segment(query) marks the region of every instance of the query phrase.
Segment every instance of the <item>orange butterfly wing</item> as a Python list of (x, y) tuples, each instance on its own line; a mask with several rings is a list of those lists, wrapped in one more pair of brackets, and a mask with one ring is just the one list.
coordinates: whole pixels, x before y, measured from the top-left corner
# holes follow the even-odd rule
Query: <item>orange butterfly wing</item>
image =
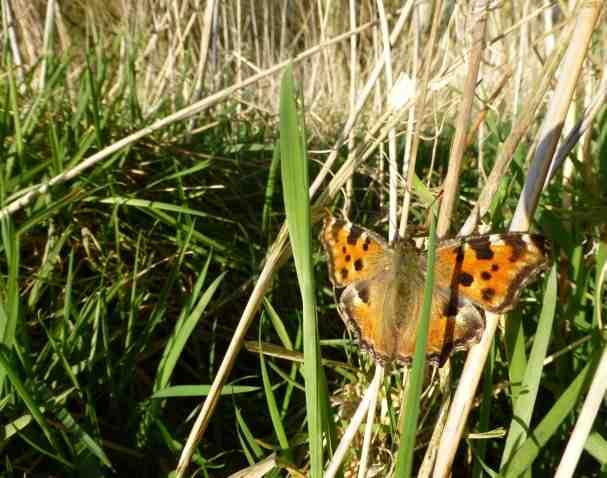
[(497, 313), (503, 313), (513, 308), (522, 290), (538, 273), (547, 268), (549, 260), (549, 243), (542, 236), (524, 233), (513, 232), (480, 236), (472, 236), (443, 243), (437, 248), (437, 261), (435, 269), (435, 286), (451, 292), (452, 296), (462, 296), (485, 310)]
[[(423, 266), (418, 251), (402, 242), (397, 248), (388, 245), (385, 240), (373, 232), (344, 220), (326, 215), (320, 238), (328, 257), (329, 276), (334, 287), (345, 287), (339, 302), (339, 308), (343, 319), (354, 332), (362, 345), (380, 362), (387, 362), (395, 359), (408, 364), (414, 352), (421, 304), (423, 300)], [(430, 360), (440, 364), (450, 351), (468, 348), (470, 344), (479, 340), (484, 327), (483, 316), (467, 301), (461, 299), (456, 309), (450, 310), (448, 294), (436, 289), (433, 298), (427, 350)]]
[(354, 282), (372, 277), (386, 266), (389, 247), (386, 241), (377, 234), (371, 231), (344, 220), (338, 219), (328, 214), (324, 218), (324, 223), (320, 238), (328, 257), (329, 276), (332, 283), (335, 287), (344, 287)]

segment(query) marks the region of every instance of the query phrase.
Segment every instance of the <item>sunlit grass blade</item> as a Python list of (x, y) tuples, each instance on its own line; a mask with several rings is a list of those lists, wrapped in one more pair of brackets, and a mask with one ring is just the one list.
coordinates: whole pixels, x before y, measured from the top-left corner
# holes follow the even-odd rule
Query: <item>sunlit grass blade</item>
[(602, 351), (599, 349), (594, 351), (588, 363), (570, 384), (562, 393), (556, 402), (540, 422), (537, 427), (530, 431), (529, 435), (513, 454), (510, 460), (501, 470), (501, 475), (510, 478), (519, 477), (525, 470), (529, 468), (541, 450), (563, 423), (568, 416), (577, 406), (589, 386)]
[(405, 402), (401, 408), (401, 413), (404, 413), (404, 424), (400, 434), (400, 442), (395, 476), (400, 478), (412, 476), (413, 458), (415, 447), (415, 439), (420, 408), (420, 397), (424, 378), (426, 358), (426, 350), (429, 324), (432, 301), (432, 295), (434, 279), (434, 267), (436, 255), (436, 220), (437, 202), (431, 208), (431, 223), (427, 249), (428, 253), (426, 277), (424, 291), (424, 299), (417, 328), (415, 351), (411, 370), (409, 376), (409, 386), (404, 398)]
[(263, 387), (265, 395), (267, 408), (270, 416), (276, 437), (281, 448), (285, 449), (289, 448), (289, 444), (287, 436), (280, 412), (278, 408), (271, 381), (269, 376), (265, 358), (261, 349), (258, 355), (259, 356)]
[(308, 165), (303, 134), (303, 126), (297, 115), (291, 67), (285, 71), (282, 79), (280, 98), (280, 145), (283, 194), (289, 235), (303, 304), (304, 366), (303, 368), (306, 386), (306, 406), (308, 430), (308, 437), (310, 445), (310, 476), (314, 478), (321, 476), (323, 463), (322, 444), (323, 435), (322, 406), (328, 402), (324, 387), (323, 372), (320, 361), (320, 350), (317, 324), (314, 277), (312, 262), (311, 244)]
[[(198, 323), (225, 275), (223, 272), (212, 282), (195, 304), (192, 308), (185, 308), (176, 324), (172, 335), (168, 341), (159, 364), (153, 390), (155, 392), (165, 387), (169, 384), (170, 378), (190, 336)], [(210, 254), (198, 281), (200, 286), (206, 277), (209, 263), (211, 259)]]
[(554, 265), (548, 277), (542, 308), (535, 337), (524, 376), (520, 394), (513, 406), (513, 417), (506, 440), (501, 464), (502, 468), (508, 461), (519, 444), (523, 442), (527, 435), (533, 413), (541, 379), (543, 367), (551, 335), (552, 327), (556, 309), (557, 295), (557, 282), (556, 265)]
[(600, 463), (604, 466), (607, 465), (607, 439), (597, 432), (592, 432), (588, 437), (584, 447), (587, 452), (591, 455)]
[[(162, 398), (185, 397), (195, 397), (206, 396), (211, 388), (210, 385), (175, 385), (157, 391), (150, 397), (155, 399)], [(220, 394), (223, 396), (227, 396), (250, 393), (260, 390), (259, 386), (231, 385), (229, 384), (222, 388)]]
[(267, 314), (276, 332), (284, 347), (289, 350), (293, 350), (293, 345), (283, 321), (282, 320), (274, 308), (269, 300), (265, 299), (264, 302), (264, 307)]

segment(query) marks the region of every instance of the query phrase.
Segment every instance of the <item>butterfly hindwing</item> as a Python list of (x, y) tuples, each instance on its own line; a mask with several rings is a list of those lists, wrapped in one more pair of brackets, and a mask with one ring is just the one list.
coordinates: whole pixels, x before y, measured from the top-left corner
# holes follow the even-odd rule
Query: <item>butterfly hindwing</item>
[[(474, 306), (463, 298), (459, 307), (453, 308), (449, 305), (449, 298), (439, 290), (435, 288), (432, 298), (432, 304), (428, 328), (428, 335), (426, 349), (427, 356), (430, 361), (438, 365), (442, 364), (450, 352), (469, 348), (471, 344), (478, 342), (484, 329), (484, 320), (481, 314)], [(423, 300), (423, 287), (418, 285), (416, 294), (417, 298), (407, 317), (403, 321), (398, 333), (396, 358), (405, 363), (410, 363), (414, 354), (421, 307)]]
[(514, 306), (522, 289), (531, 280), (548, 265), (548, 244), (542, 236), (524, 233), (513, 232), (509, 233), (475, 236), (445, 242), (437, 247), (437, 261), (435, 271), (435, 286), (466, 298), (483, 309), (498, 313), (506, 312)]
[(385, 277), (391, 272), (386, 271), (370, 280), (362, 280), (348, 286), (341, 295), (339, 304), (340, 312), (344, 321), (354, 333), (362, 346), (370, 352), (376, 360), (383, 362), (390, 361), (394, 357), (396, 330), (387, 319), (385, 306), (389, 303), (389, 290), (384, 286), (389, 278)]

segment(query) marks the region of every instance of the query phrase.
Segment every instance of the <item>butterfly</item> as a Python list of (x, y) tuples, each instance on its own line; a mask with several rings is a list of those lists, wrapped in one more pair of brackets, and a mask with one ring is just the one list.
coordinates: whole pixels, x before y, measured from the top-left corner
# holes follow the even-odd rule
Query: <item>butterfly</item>
[[(335, 288), (344, 289), (340, 297), (338, 307), (343, 320), (354, 332), (362, 346), (380, 363), (399, 362), (410, 363), (415, 349), (416, 332), (423, 299), (427, 258), (411, 241), (401, 239), (391, 244), (372, 231), (327, 213), (320, 238), (326, 252), (330, 280)], [(479, 309), (497, 313), (507, 312), (515, 306), (523, 288), (548, 267), (550, 243), (540, 235), (517, 232), (462, 237), (439, 242), (436, 249), (434, 284), (427, 347), (428, 360), (440, 366), (452, 351), (467, 349), (479, 340), (484, 330), (484, 317)]]

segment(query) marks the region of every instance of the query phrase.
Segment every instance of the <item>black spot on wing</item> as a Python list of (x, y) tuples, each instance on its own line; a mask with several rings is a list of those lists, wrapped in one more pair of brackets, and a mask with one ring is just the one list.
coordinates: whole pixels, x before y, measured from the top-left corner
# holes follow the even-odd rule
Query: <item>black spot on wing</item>
[(487, 281), (491, 279), (492, 277), (491, 273), (486, 271), (482, 271), (484, 272), (481, 272), (481, 277), (482, 279)]
[(340, 272), (341, 274), (342, 279), (344, 279), (345, 280), (348, 276), (348, 269), (344, 268), (342, 268)]
[(366, 251), (369, 249), (369, 246), (371, 242), (371, 239), (368, 237), (367, 237), (363, 245), (363, 250)]
[(351, 225), (350, 232), (347, 239), (348, 244), (352, 245), (356, 244), (360, 236), (363, 234), (364, 230), (361, 228), (355, 225)]
[(495, 289), (491, 288), (484, 288), (486, 289), (482, 289), (481, 295), (482, 295), (483, 300), (490, 302), (491, 302), (496, 293)]
[(352, 261), (351, 260), (351, 255), (347, 254), (345, 257), (345, 261), (348, 262)]
[(489, 260), (493, 258), (494, 254), (491, 248), (491, 243), (487, 237), (476, 237), (478, 238), (473, 238), (467, 241), (467, 245), (474, 250), (477, 260)]
[(505, 236), (503, 239), (506, 244), (513, 250), (509, 259), (510, 262), (516, 262), (526, 255), (527, 249), (527, 245), (520, 235), (513, 236)]
[(495, 264), (492, 264), (491, 269), (491, 270), (495, 272), (499, 270), (499, 265)]
[(361, 271), (363, 268), (363, 263), (362, 259), (358, 258), (354, 263), (355, 270), (357, 271)]
[(463, 272), (459, 274), (458, 281), (459, 284), (465, 287), (468, 287), (473, 283), (474, 279), (472, 275), (466, 272)]

